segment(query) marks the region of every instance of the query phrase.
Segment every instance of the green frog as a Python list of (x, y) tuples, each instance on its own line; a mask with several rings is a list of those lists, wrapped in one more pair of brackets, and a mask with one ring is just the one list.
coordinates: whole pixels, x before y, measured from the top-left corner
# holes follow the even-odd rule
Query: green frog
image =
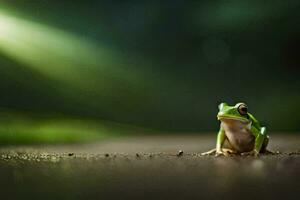
[(216, 148), (207, 152), (201, 154), (204, 155), (208, 155), (215, 154), (216, 156), (223, 155), (227, 156), (231, 154), (252, 155), (257, 156), (261, 153), (271, 152), (267, 150), (267, 146), (269, 141), (269, 137), (266, 133), (266, 127), (261, 127), (257, 119), (253, 115), (248, 112), (248, 106), (244, 103), (238, 103), (234, 106), (230, 106), (226, 103), (222, 103), (218, 106), (219, 110), (217, 117), (220, 122), (220, 128), (217, 137)]

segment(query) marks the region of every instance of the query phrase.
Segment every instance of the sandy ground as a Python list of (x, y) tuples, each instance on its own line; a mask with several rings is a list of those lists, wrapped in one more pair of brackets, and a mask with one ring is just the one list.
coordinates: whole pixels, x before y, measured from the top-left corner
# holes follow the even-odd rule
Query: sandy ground
[[(0, 183), (1, 199), (253, 199), (300, 199), (300, 134), (286, 135), (273, 135), (270, 144), (270, 150), (279, 151), (277, 155), (263, 155), (257, 158), (237, 156), (227, 157), (200, 156), (200, 153), (214, 147), (215, 135), (206, 136), (179, 134), (173, 136), (147, 136), (120, 138), (91, 144), (61, 145), (47, 146), (6, 146), (0, 148)], [(178, 155), (180, 149), (183, 153)]]

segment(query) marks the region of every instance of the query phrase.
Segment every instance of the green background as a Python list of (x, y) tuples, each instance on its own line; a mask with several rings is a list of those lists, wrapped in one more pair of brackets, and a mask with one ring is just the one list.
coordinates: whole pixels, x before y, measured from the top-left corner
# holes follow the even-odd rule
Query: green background
[[(299, 131), (300, 95), (300, 20), (300, 1), (180, 1), (95, 1), (31, 0), (15, 1), (9, 0), (0, 2), (0, 92), (1, 132), (42, 132), (39, 130), (49, 130), (49, 120), (60, 123), (51, 123), (62, 132), (73, 134), (74, 130), (87, 130), (86, 125), (92, 121), (92, 127), (113, 122), (138, 127), (170, 131), (191, 131), (195, 132), (216, 131), (219, 125), (216, 119), (217, 107), (220, 102), (231, 104), (246, 102), (251, 113), (272, 132)], [(12, 17), (16, 27), (5, 31), (1, 16)], [(81, 128), (74, 128), (73, 124), (78, 124), (76, 120), (80, 121)], [(33, 131), (25, 127), (35, 127)]]

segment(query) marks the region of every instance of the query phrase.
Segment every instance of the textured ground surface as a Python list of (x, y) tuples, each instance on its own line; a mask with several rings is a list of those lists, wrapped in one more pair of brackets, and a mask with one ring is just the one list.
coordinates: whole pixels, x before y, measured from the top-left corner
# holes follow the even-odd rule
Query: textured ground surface
[[(258, 158), (237, 156), (229, 157), (200, 156), (199, 153), (208, 150), (214, 146), (215, 138), (210, 136), (201, 136), (180, 134), (175, 136), (145, 136), (129, 138), (123, 138), (91, 144), (48, 146), (6, 146), (0, 148), (0, 185), (1, 199), (172, 199), (253, 199), (300, 199), (300, 135), (272, 135), (270, 149), (280, 152), (275, 155), (263, 155)], [(179, 150), (183, 150), (183, 154), (178, 155)]]

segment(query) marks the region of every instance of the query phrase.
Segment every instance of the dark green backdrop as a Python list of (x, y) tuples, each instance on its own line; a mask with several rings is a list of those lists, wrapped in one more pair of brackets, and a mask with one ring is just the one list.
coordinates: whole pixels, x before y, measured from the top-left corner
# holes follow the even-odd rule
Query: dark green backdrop
[[(78, 75), (89, 87), (79, 88), (75, 82), (67, 82), (46, 76), (39, 71), (29, 67), (4, 53), (4, 49), (0, 49), (0, 106), (2, 110), (46, 114), (61, 114), (86, 118), (96, 118), (167, 130), (176, 130), (199, 131), (216, 130), (218, 124), (216, 120), (217, 105), (221, 102), (232, 104), (242, 101), (248, 103), (249, 109), (258, 119), (272, 131), (299, 131), (300, 113), (300, 2), (296, 0), (278, 1), (185, 1), (181, 0), (165, 1), (104, 1), (88, 0), (84, 1), (44, 0), (9, 0), (0, 2), (0, 9), (26, 20), (63, 30), (96, 44), (102, 44), (105, 52), (115, 52), (111, 57), (112, 63), (106, 70), (94, 70), (92, 78), (84, 73)], [(73, 76), (72, 67), (65, 72), (66, 78)], [(81, 49), (74, 49), (74, 56)], [(108, 69), (115, 69), (113, 73)]]

